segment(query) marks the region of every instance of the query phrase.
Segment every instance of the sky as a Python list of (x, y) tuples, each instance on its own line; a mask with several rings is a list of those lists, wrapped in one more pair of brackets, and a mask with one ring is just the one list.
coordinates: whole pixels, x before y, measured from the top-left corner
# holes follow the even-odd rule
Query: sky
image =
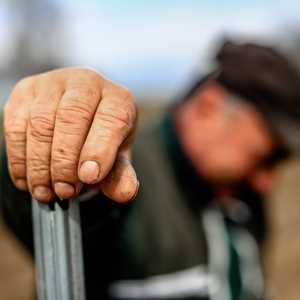
[(59, 2), (64, 6), (71, 34), (72, 49), (77, 49), (70, 52), (70, 58), (84, 65), (96, 65), (101, 67), (103, 71), (114, 79), (134, 89), (159, 89), (164, 90), (168, 93), (179, 90), (189, 82), (195, 73), (203, 73), (210, 65), (211, 59), (220, 39), (225, 36), (247, 36), (261, 39), (268, 44), (276, 35), (276, 30), (290, 23), (296, 23), (300, 15), (300, 4), (293, 0), (282, 1), (260, 0), (245, 1), (231, 0), (226, 1), (214, 0), (209, 1), (191, 0), (180, 1), (176, 0), (128, 1), (117, 0), (103, 1), (95, 1), (66, 0)]
[[(230, 36), (257, 39), (272, 44), (277, 35), (277, 31), (292, 24), (299, 24), (300, 6), (297, 0), (263, 0), (244, 1), (240, 0), (212, 0), (208, 1), (194, 0), (126, 0), (101, 0), (54, 0), (62, 11), (62, 30), (67, 42), (64, 46), (65, 51), (61, 51), (61, 58), (65, 65), (85, 65), (95, 67), (112, 79), (127, 86), (135, 92), (140, 93), (156, 94), (156, 91), (164, 92), (168, 98), (184, 89), (196, 74), (203, 73), (211, 67), (211, 63), (216, 49), (223, 37)], [(0, 3), (0, 41), (5, 38), (6, 17)], [(7, 55), (4, 48), (0, 48), (0, 57)]]

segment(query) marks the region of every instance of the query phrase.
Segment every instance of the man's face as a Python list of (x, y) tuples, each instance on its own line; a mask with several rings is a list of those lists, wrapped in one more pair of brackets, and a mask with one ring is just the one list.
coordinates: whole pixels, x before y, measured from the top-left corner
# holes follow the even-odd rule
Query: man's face
[(230, 94), (220, 87), (209, 86), (200, 91), (198, 96), (183, 104), (179, 111), (180, 117), (186, 125), (182, 132), (181, 137), (184, 147), (200, 174), (213, 182), (223, 184), (234, 184), (246, 180), (254, 184), (254, 188), (260, 192), (265, 193), (271, 188), (271, 181), (273, 173), (273, 168), (266, 167), (261, 163), (265, 160), (273, 153), (275, 146), (272, 136), (265, 121), (259, 112), (253, 107), (243, 102), (238, 102), (230, 100)]

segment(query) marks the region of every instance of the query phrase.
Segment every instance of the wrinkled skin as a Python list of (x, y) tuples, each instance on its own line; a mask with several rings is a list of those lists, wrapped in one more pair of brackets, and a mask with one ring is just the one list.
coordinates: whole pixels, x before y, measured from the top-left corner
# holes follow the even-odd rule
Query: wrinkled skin
[(17, 187), (22, 190), (29, 190), (36, 199), (43, 202), (48, 202), (56, 195), (63, 200), (77, 195), (84, 184), (92, 184), (109, 197), (119, 202), (126, 202), (134, 197), (138, 189), (138, 180), (131, 163), (131, 148), (137, 115), (133, 97), (128, 90), (111, 82), (95, 71), (87, 68), (68, 68), (60, 69), (26, 78), (17, 83), (6, 104), (4, 112), (4, 127), (10, 176)]

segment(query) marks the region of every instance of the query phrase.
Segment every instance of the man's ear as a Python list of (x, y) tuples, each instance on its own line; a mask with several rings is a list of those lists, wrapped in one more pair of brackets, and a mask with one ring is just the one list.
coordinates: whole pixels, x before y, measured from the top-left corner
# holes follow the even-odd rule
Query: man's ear
[(198, 90), (193, 98), (193, 100), (196, 104), (198, 112), (199, 113), (204, 117), (209, 117), (213, 115), (223, 107), (225, 99), (226, 92), (223, 87), (221, 87), (218, 83), (214, 82), (211, 82), (207, 83)]
[(274, 185), (276, 177), (276, 168), (260, 168), (253, 173), (250, 178), (250, 183), (253, 189), (261, 194), (266, 195), (270, 194)]

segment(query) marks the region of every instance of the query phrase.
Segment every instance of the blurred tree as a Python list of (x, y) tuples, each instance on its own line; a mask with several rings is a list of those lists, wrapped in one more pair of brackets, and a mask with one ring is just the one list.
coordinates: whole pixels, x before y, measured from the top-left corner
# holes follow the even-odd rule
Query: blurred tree
[(6, 0), (9, 9), (11, 20), (10, 25), (13, 27), (11, 31), (12, 35), (14, 50), (11, 54), (12, 58), (9, 64), (5, 68), (4, 72), (2, 72), (2, 76), (17, 78), (30, 74), (47, 70), (61, 65), (61, 61), (65, 50), (65, 37), (63, 29), (62, 18), (58, 5), (55, 1), (47, 0)]

